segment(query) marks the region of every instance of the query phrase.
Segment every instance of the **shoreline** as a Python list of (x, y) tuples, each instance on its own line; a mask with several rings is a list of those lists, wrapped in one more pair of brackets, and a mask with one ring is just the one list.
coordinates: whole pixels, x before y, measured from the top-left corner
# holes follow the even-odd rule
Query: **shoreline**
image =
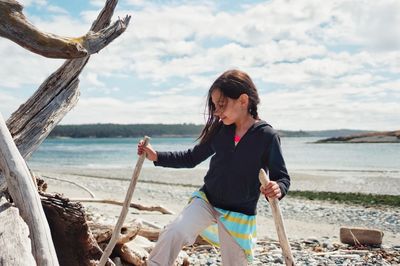
[[(367, 194), (400, 196), (400, 173), (397, 171), (345, 171), (347, 172), (332, 170), (327, 171), (315, 170), (300, 170), (290, 172), (291, 180), (291, 184), (290, 191), (310, 191), (321, 192), (350, 193), (354, 194), (358, 193)], [(183, 186), (188, 186), (197, 187), (203, 185), (203, 178), (207, 172), (207, 168), (177, 169), (155, 167), (151, 164), (144, 164), (138, 181), (158, 183), (175, 184)], [(133, 167), (103, 168), (94, 168), (72, 167), (47, 167), (33, 168), (34, 171), (45, 172), (49, 172), (61, 175), (73, 175), (120, 180), (125, 180), (130, 179), (133, 172)]]

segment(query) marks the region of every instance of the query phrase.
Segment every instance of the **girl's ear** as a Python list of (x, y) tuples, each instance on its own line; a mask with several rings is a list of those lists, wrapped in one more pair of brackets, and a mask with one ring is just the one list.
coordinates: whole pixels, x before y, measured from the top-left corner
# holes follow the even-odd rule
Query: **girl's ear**
[(239, 98), (239, 101), (242, 106), (246, 108), (247, 108), (249, 101), (249, 96), (246, 94), (241, 94)]

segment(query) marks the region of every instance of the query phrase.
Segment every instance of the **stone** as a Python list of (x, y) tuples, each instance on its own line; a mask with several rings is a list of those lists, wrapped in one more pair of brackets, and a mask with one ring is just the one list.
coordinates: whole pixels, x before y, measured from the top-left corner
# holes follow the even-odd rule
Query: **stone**
[(381, 230), (364, 228), (354, 227), (341, 227), (340, 230), (340, 241), (345, 244), (354, 245), (381, 245), (382, 243), (384, 233)]

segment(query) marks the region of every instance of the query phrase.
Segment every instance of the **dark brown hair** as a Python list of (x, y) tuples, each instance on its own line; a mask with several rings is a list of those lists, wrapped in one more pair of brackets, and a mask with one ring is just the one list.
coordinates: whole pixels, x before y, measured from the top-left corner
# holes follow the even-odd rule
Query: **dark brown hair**
[(205, 126), (202, 131), (199, 137), (201, 143), (207, 142), (214, 133), (218, 130), (222, 124), (218, 117), (215, 116), (214, 113), (216, 109), (212, 101), (211, 95), (213, 91), (217, 89), (221, 92), (222, 96), (234, 99), (238, 99), (242, 94), (246, 94), (249, 98), (248, 111), (254, 119), (259, 119), (257, 107), (260, 102), (257, 90), (254, 84), (249, 75), (242, 71), (238, 70), (228, 70), (216, 79), (210, 88), (208, 92), (206, 108), (207, 121)]

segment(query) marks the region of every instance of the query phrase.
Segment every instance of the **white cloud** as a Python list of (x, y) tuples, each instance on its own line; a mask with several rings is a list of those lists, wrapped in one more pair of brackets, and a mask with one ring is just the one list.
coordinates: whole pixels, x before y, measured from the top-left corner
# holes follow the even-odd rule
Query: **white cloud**
[(10, 115), (15, 111), (17, 110), (17, 107), (23, 103), (19, 101), (21, 100), (11, 95), (9, 91), (0, 91), (0, 112), (3, 117), (3, 119), (7, 120)]
[(309, 88), (304, 90), (285, 92), (274, 92), (261, 95), (262, 103), (260, 109), (260, 116), (273, 124), (276, 128), (297, 129), (309, 130), (312, 129), (319, 129), (356, 128), (363, 129), (388, 130), (397, 128), (392, 123), (396, 121), (399, 122), (399, 118), (394, 118), (393, 114), (400, 113), (400, 107), (395, 100), (389, 102), (385, 102), (378, 96), (380, 88), (371, 88), (355, 89), (352, 87), (339, 87), (335, 88)]
[[(191, 122), (200, 123), (204, 123), (203, 116), (203, 104), (200, 98), (196, 97), (173, 95), (161, 95), (152, 97), (144, 101), (130, 101), (118, 100), (114, 98), (82, 98), (74, 109), (66, 117), (63, 121), (63, 124), (76, 123), (108, 123), (111, 121), (124, 124), (135, 123), (163, 123), (167, 124), (176, 123), (186, 123)], [(179, 116), (175, 115), (179, 112)]]
[(73, 14), (77, 17), (71, 17), (70, 15), (62, 13), (49, 19), (43, 19), (37, 16), (32, 16), (32, 22), (36, 27), (42, 31), (47, 32), (58, 35), (69, 37), (77, 37), (81, 36), (85, 34), (89, 31), (91, 23), (87, 22), (83, 22), (79, 19), (79, 15)]
[[(349, 1), (344, 0), (319, 2), (311, 0), (293, 1), (268, 1), (257, 4), (242, 5), (240, 11), (218, 10), (218, 3), (210, 1), (204, 2), (154, 2), (135, 0), (128, 0), (123, 3), (133, 10), (118, 9), (114, 17), (132, 15), (131, 24), (123, 35), (97, 54), (92, 57), (81, 76), (81, 91), (92, 92), (82, 97), (75, 111), (71, 112), (63, 123), (110, 122), (132, 123), (145, 122), (203, 122), (202, 115), (205, 99), (194, 95), (205, 95), (213, 80), (223, 71), (229, 68), (238, 68), (247, 71), (257, 83), (275, 84), (273, 88), (263, 88), (261, 109), (266, 119), (271, 119), (275, 127), (287, 129), (348, 128), (375, 128), (373, 123), (382, 128), (393, 128), (400, 123), (398, 103), (400, 86), (400, 26), (400, 2), (393, 0), (373, 2), (365, 0)], [(29, 53), (10, 41), (0, 39), (0, 58), (4, 59), (0, 67), (0, 88), (17, 89), (30, 87), (34, 90), (52, 72), (61, 64), (62, 60), (49, 60)], [(91, 0), (90, 4), (97, 10), (84, 10), (79, 14), (68, 14), (64, 12), (53, 17), (33, 17), (32, 21), (41, 29), (61, 35), (78, 36), (86, 33), (104, 1)], [(108, 78), (122, 79), (121, 83), (131, 81), (131, 76), (158, 86), (144, 94), (153, 96), (145, 101), (133, 91), (126, 90), (127, 95), (122, 99), (120, 85), (109, 86)], [(120, 95), (113, 98), (92, 98), (96, 91), (101, 95)], [(23, 1), (27, 6), (46, 1)], [(181, 103), (180, 107), (168, 105), (172, 103)]]
[(84, 79), (87, 83), (90, 86), (104, 87), (106, 85), (103, 82), (99, 81), (98, 76), (96, 73), (90, 72), (88, 74), (87, 72), (85, 76), (84, 74)]
[(27, 7), (33, 5), (45, 6), (47, 3), (47, 1), (45, 0), (19, 0), (17, 1), (25, 7)]
[(47, 59), (26, 50), (9, 40), (0, 38), (0, 58), (2, 58), (2, 62), (0, 65), (0, 87), (12, 88), (16, 89), (26, 85), (31, 86), (32, 91), (39, 87), (40, 83), (54, 70), (56, 69), (62, 64), (63, 60), (51, 59)]
[(64, 14), (64, 15), (68, 14), (68, 11), (67, 10), (62, 8), (58, 6), (52, 5), (48, 5), (47, 8), (48, 11), (52, 13)]
[(102, 0), (90, 0), (90, 2), (89, 0), (90, 4), (96, 7), (103, 7), (105, 2)]
[(360, 0), (356, 1), (337, 1), (334, 8), (330, 9), (330, 19), (326, 23), (326, 28), (319, 29), (320, 37), (329, 43), (357, 45), (365, 46), (367, 48), (383, 50), (397, 50), (400, 46), (400, 30), (398, 26), (400, 22), (400, 2), (395, 0), (376, 1), (372, 2), (367, 0)]

